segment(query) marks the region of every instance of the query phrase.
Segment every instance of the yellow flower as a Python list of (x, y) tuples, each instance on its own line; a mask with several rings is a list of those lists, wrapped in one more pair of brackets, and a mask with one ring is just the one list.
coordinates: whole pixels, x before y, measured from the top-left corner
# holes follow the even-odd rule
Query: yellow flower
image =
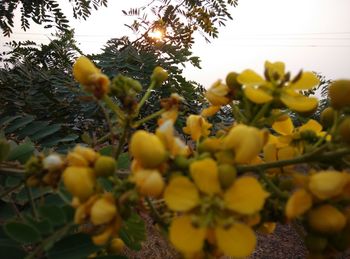
[(346, 224), (346, 218), (343, 213), (342, 213), (336, 208), (328, 204), (319, 207), (311, 210), (308, 214), (308, 220), (309, 224), (313, 230), (323, 233), (333, 233), (341, 231), (345, 226)]
[(178, 176), (170, 180), (170, 181), (164, 192), (164, 198), (165, 202), (170, 209), (176, 211), (188, 211), (195, 207), (199, 204), (199, 193), (195, 185), (186, 177), (182, 176)]
[(285, 212), (288, 219), (293, 219), (300, 216), (310, 209), (312, 205), (312, 198), (310, 194), (303, 189), (298, 189), (300, 190), (295, 191), (288, 200), (286, 205)]
[(92, 170), (88, 168), (82, 167), (67, 167), (62, 174), (63, 182), (68, 191), (74, 196), (78, 197), (81, 201), (83, 201), (87, 199), (94, 193), (96, 182), (96, 180)]
[(100, 198), (92, 205), (90, 214), (91, 213), (90, 217), (91, 221), (94, 225), (98, 225), (105, 224), (109, 222), (114, 219), (114, 218), (117, 214), (117, 209), (113, 196), (109, 194), (107, 194)]
[(240, 223), (236, 223), (227, 229), (218, 226), (215, 230), (218, 248), (223, 251), (227, 256), (238, 257), (246, 257), (250, 255), (254, 250), (257, 242), (256, 237), (252, 229), (246, 225)]
[(254, 127), (250, 127), (242, 124), (239, 124), (231, 129), (227, 136), (225, 137), (223, 145), (224, 149), (233, 149), (235, 153), (235, 159), (236, 163), (248, 163), (252, 160), (259, 154), (265, 143), (265, 137), (263, 132)]
[(313, 195), (322, 200), (328, 199), (337, 196), (342, 193), (343, 189), (349, 181), (348, 175), (345, 173), (340, 173), (336, 171), (320, 171), (310, 177), (309, 188)]
[(157, 170), (140, 170), (133, 173), (133, 180), (138, 188), (139, 192), (143, 195), (154, 197), (158, 197), (163, 191), (165, 184), (163, 179), (159, 171)]
[(191, 216), (186, 215), (175, 218), (171, 223), (169, 231), (169, 236), (170, 240), (176, 249), (186, 254), (193, 254), (202, 250), (206, 234), (206, 228), (200, 227), (194, 227), (191, 220)]
[(174, 121), (168, 119), (161, 124), (156, 131), (156, 133), (157, 137), (161, 140), (165, 147), (169, 152), (172, 157), (174, 157), (178, 155), (188, 156), (190, 154), (190, 150), (188, 146), (178, 137), (175, 137)]
[(229, 209), (241, 214), (250, 215), (255, 213), (261, 210), (264, 204), (265, 200), (269, 195), (262, 187), (260, 183), (253, 177), (241, 177), (236, 180), (230, 188), (226, 191), (224, 195), (224, 200), (226, 205)]
[(230, 91), (229, 87), (223, 83), (219, 80), (218, 80), (211, 86), (205, 94), (206, 97), (210, 103), (214, 106), (220, 106), (228, 104), (230, 101), (230, 99), (228, 97), (228, 95)]
[(86, 91), (93, 93), (97, 98), (101, 98), (105, 94), (109, 93), (110, 89), (110, 81), (108, 77), (100, 72), (100, 71), (86, 56), (80, 56), (76, 61), (73, 66), (73, 76), (80, 84), (84, 85)]
[(162, 163), (167, 159), (166, 149), (160, 139), (155, 135), (142, 130), (138, 130), (132, 135), (130, 143), (130, 151), (132, 155), (143, 167), (148, 168), (154, 168), (158, 166)]
[(221, 106), (209, 106), (209, 107), (202, 110), (201, 115), (201, 116), (205, 117), (209, 117), (214, 115), (215, 114), (220, 110)]
[(86, 147), (79, 145), (77, 145), (73, 150), (73, 152), (78, 154), (80, 155), (91, 164), (94, 163), (99, 156), (100, 155), (91, 148)]
[(187, 119), (186, 123), (186, 127), (183, 128), (184, 133), (190, 135), (191, 135), (192, 140), (196, 141), (200, 139), (200, 137), (206, 137), (210, 134), (210, 130), (209, 130), (212, 126), (206, 119), (199, 115), (190, 115)]
[(285, 73), (285, 65), (281, 62), (270, 63), (268, 60), (265, 64), (266, 76), (266, 80), (252, 70), (245, 70), (237, 77), (237, 81), (243, 85), (244, 85), (244, 95), (251, 101), (258, 104), (262, 104), (270, 102), (274, 100), (279, 100), (287, 107), (294, 111), (301, 112), (305, 112), (314, 110), (318, 104), (317, 98), (311, 97), (307, 97), (299, 93), (302, 90), (309, 90), (319, 84), (319, 81), (315, 74), (311, 72), (301, 72), (296, 79), (288, 82)]
[(208, 158), (202, 160), (196, 161), (190, 164), (190, 173), (195, 183), (199, 190), (207, 194), (212, 195), (210, 194), (220, 193), (221, 191), (218, 174), (218, 167), (215, 161), (216, 160), (210, 159), (212, 158)]

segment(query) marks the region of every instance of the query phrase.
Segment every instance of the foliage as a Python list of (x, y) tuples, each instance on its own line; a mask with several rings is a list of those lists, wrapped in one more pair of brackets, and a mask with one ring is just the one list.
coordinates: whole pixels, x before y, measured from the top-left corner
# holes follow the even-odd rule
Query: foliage
[[(14, 14), (16, 9), (20, 6), (21, 20), (21, 28), (25, 30), (30, 28), (30, 20), (38, 24), (45, 24), (45, 28), (55, 27), (60, 30), (65, 30), (69, 29), (69, 21), (60, 7), (59, 2), (55, 0), (31, 1), (27, 1), (23, 0), (19, 1), (10, 0), (12, 1), (7, 1), (0, 6), (0, 27), (2, 30), (4, 36), (10, 36), (12, 33), (12, 29), (14, 25)], [(74, 18), (81, 18), (86, 19), (90, 16), (92, 8), (97, 9), (101, 6), (107, 6), (107, 0), (95, 0), (91, 1), (73, 0), (69, 0), (72, 6)]]

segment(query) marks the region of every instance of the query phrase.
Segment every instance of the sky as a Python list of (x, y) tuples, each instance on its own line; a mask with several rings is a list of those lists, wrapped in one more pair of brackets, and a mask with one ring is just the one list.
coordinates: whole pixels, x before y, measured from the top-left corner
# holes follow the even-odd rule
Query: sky
[[(201, 70), (188, 65), (184, 68), (184, 74), (188, 79), (197, 81), (207, 88), (218, 79), (224, 79), (227, 73), (233, 71), (240, 72), (248, 68), (253, 69), (259, 73), (263, 72), (264, 61), (268, 60), (272, 62), (279, 61), (285, 62), (287, 70), (295, 74), (301, 69), (320, 73), (328, 79), (350, 78), (350, 0), (239, 0), (237, 8), (231, 8), (233, 20), (227, 22), (227, 26), (220, 28), (219, 38), (213, 40), (208, 44), (201, 36), (196, 35), (193, 53), (202, 59)], [(130, 7), (136, 7), (148, 1), (144, 0), (136, 0), (122, 1), (110, 0), (107, 8), (101, 8), (90, 16), (87, 21), (81, 20), (71, 20), (71, 26), (75, 28), (76, 36), (82, 50), (87, 53), (97, 53), (106, 41), (112, 37), (120, 37), (131, 32), (123, 24), (130, 23), (132, 19), (123, 15), (121, 10)], [(10, 39), (23, 40), (28, 39), (43, 43), (48, 42), (51, 32), (35, 24), (26, 33), (19, 28), (19, 16), (17, 16), (13, 35)], [(66, 14), (70, 14), (71, 8), (68, 1), (59, 1)], [(0, 40), (1, 45), (9, 39), (1, 36)]]

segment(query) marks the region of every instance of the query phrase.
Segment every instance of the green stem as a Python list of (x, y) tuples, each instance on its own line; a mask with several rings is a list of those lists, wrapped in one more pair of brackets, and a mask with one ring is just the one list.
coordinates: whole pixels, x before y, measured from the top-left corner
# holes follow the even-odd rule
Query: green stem
[(45, 249), (46, 249), (47, 244), (51, 243), (60, 238), (64, 235), (66, 234), (73, 224), (74, 223), (71, 223), (66, 225), (50, 236), (48, 237), (44, 240), (35, 248), (33, 252), (26, 257), (24, 258), (27, 259), (31, 259), (38, 258), (38, 254)]
[(110, 133), (110, 134), (107, 135), (109, 136), (112, 147), (113, 147), (114, 141), (113, 126), (109, 115), (104, 106), (99, 102), (98, 103), (98, 104), (102, 111), (107, 122)]
[(163, 221), (161, 217), (158, 212), (153, 205), (153, 204), (149, 197), (146, 197), (145, 200), (151, 211), (154, 216), (155, 219), (157, 223), (159, 223), (161, 226), (166, 227), (166, 225)]
[(124, 128), (123, 126), (123, 131), (121, 136), (119, 140), (118, 147), (116, 151), (113, 155), (117, 161), (118, 159), (118, 158), (126, 141), (128, 137), (128, 133), (130, 128), (128, 122), (126, 122)]
[(289, 195), (285, 193), (280, 190), (271, 180), (267, 175), (262, 172), (259, 175), (259, 176), (272, 190), (275, 194), (281, 198), (288, 199)]
[(156, 81), (152, 80), (150, 85), (147, 90), (145, 94), (138, 104), (136, 111), (137, 116), (139, 112), (142, 107), (146, 101), (149, 97), (151, 93), (151, 89), (152, 91), (153, 89), (156, 85)]
[(0, 168), (0, 175), (13, 176), (17, 176), (24, 177), (25, 175), (25, 171), (23, 169), (7, 168)]
[(257, 172), (272, 168), (276, 168), (290, 165), (316, 161), (321, 161), (324, 159), (334, 158), (349, 154), (350, 154), (350, 148), (344, 148), (334, 151), (324, 152), (326, 153), (321, 154), (327, 146), (328, 145), (324, 145), (311, 152), (295, 158), (283, 160), (267, 163), (255, 165), (247, 165), (237, 166), (236, 168), (239, 173), (251, 171), (252, 172)]
[(247, 118), (242, 114), (237, 105), (233, 104), (230, 104), (234, 118), (238, 123), (242, 123), (241, 122), (245, 123), (247, 122)]
[(97, 145), (98, 143), (102, 143), (105, 142), (108, 138), (112, 138), (110, 137), (111, 133), (107, 133), (107, 134), (96, 140)]
[(159, 116), (164, 112), (167, 110), (164, 109), (162, 109), (152, 114), (147, 116), (144, 118), (137, 121), (132, 124), (133, 129), (134, 128), (137, 128), (144, 123)]
[(3, 193), (0, 194), (0, 199), (1, 199), (13, 191), (17, 189), (23, 185), (24, 183), (22, 180), (21, 182), (12, 187), (11, 187), (3, 192)]
[(120, 108), (108, 95), (103, 95), (105, 96), (101, 99), (104, 101), (108, 108), (112, 110), (117, 116), (120, 120), (124, 120), (125, 116), (124, 117), (124, 113)]
[(264, 116), (266, 112), (269, 108), (270, 107), (270, 103), (268, 103), (270, 102), (266, 103), (260, 108), (259, 112), (255, 115), (250, 124), (250, 125), (254, 126), (254, 125), (256, 122), (257, 121), (263, 116)]
[(30, 187), (28, 187), (27, 185), (25, 186), (27, 195), (31, 206), (32, 214), (34, 218), (34, 219), (38, 220), (38, 215), (36, 207), (32, 194)]

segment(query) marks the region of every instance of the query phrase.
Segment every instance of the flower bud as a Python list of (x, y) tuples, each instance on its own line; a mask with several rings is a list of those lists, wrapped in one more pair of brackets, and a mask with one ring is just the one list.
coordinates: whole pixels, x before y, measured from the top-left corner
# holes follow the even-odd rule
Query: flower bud
[(157, 197), (162, 193), (165, 186), (164, 180), (163, 179), (160, 173), (156, 170), (143, 170), (139, 171), (135, 174), (134, 179), (139, 190), (141, 194), (146, 196)]
[(156, 82), (156, 83), (158, 86), (162, 84), (162, 83), (168, 79), (168, 72), (161, 67), (160, 66), (156, 66), (158, 67), (155, 67), (151, 76), (151, 80)]
[(154, 168), (158, 166), (162, 163), (167, 159), (167, 155), (166, 150), (163, 144), (159, 138), (155, 135), (142, 130), (139, 130), (133, 134), (130, 144), (130, 151), (133, 157), (138, 161), (139, 161), (142, 166), (146, 168)]
[(124, 241), (120, 238), (114, 238), (111, 240), (110, 247), (111, 252), (116, 253), (120, 253), (124, 249), (125, 245)]
[(205, 95), (208, 100), (212, 105), (217, 106), (225, 105), (229, 103), (230, 102), (230, 98), (229, 100), (228, 95), (230, 91), (229, 87), (221, 82), (219, 79), (218, 81), (213, 84), (208, 90)]
[(74, 152), (80, 155), (90, 163), (94, 163), (98, 157), (99, 155), (99, 154), (95, 152), (92, 148), (85, 147), (80, 145), (78, 145), (74, 148), (73, 152)]
[(308, 221), (311, 228), (316, 231), (322, 233), (335, 233), (340, 231), (345, 227), (346, 223), (346, 217), (336, 208), (330, 205), (326, 204), (319, 207), (310, 211), (308, 214)]
[(88, 168), (82, 167), (75, 167), (71, 166), (66, 168), (62, 175), (62, 177), (64, 184), (67, 189), (72, 195), (77, 197), (82, 201), (83, 201), (89, 198), (94, 192), (96, 181), (92, 170)]
[(334, 112), (335, 112), (333, 108), (331, 107), (327, 107), (321, 112), (320, 121), (323, 127), (325, 128), (329, 128), (333, 125), (334, 119)]
[(63, 161), (61, 157), (59, 155), (55, 154), (51, 154), (43, 159), (42, 164), (43, 162), (43, 168), (48, 170), (51, 171), (57, 170), (61, 169), (63, 165)]
[(350, 144), (350, 117), (345, 117), (339, 125), (338, 131), (340, 136), (342, 140), (349, 144)]
[(328, 94), (331, 102), (331, 106), (336, 109), (338, 110), (350, 106), (350, 80), (337, 80), (330, 84), (329, 88), (328, 89)]
[(219, 173), (218, 175), (221, 187), (226, 188), (227, 188), (232, 185), (232, 184), (236, 178), (237, 172), (235, 167), (229, 164), (220, 164), (218, 167)]
[(90, 215), (91, 222), (95, 225), (99, 225), (108, 223), (116, 216), (117, 212), (117, 210), (113, 197), (108, 197), (107, 195), (99, 199), (92, 205)]
[(237, 77), (239, 74), (235, 72), (230, 72), (226, 77), (226, 84), (229, 88), (234, 89), (239, 89), (241, 88), (241, 84), (237, 81)]
[(68, 166), (86, 167), (90, 166), (89, 165), (88, 161), (81, 155), (77, 153), (73, 152), (69, 152), (66, 157), (67, 162)]
[(117, 164), (114, 158), (107, 156), (100, 156), (96, 161), (94, 167), (94, 169), (96, 176), (105, 177), (107, 177), (113, 175), (116, 169), (117, 165)]

